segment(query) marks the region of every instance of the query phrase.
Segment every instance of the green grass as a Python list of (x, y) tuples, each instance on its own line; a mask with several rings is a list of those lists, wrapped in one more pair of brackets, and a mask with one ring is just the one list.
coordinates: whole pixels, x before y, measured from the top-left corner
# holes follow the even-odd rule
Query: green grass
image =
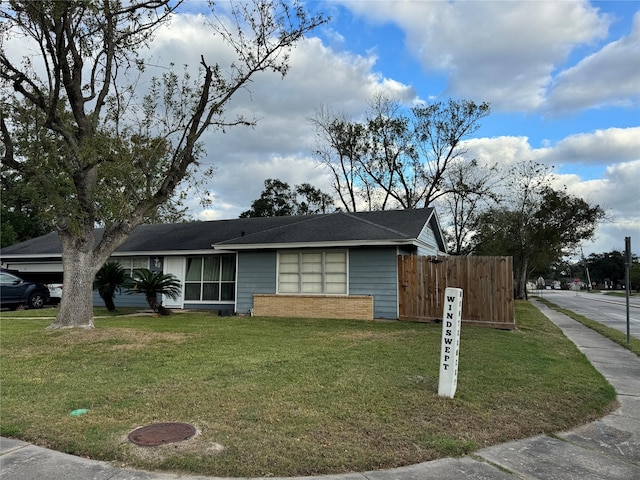
[[(53, 306), (47, 306), (40, 309), (10, 310), (5, 310), (0, 312), (0, 319), (25, 318), (48, 318), (52, 319), (56, 317), (58, 312), (58, 308)], [(145, 310), (144, 308), (124, 307), (119, 307), (116, 311), (110, 312), (104, 307), (94, 307), (94, 316), (99, 317), (109, 317), (135, 314)]]
[[(510, 332), (463, 325), (462, 332), (458, 389), (454, 400), (437, 396), (441, 329), (439, 325), (389, 322), (222, 317), (193, 313), (161, 317), (118, 317), (96, 320), (95, 330), (44, 330), (50, 320), (1, 319), (0, 335), (1, 433), (65, 452), (142, 468), (219, 476), (297, 476), (388, 468), (449, 456), (463, 455), (485, 446), (517, 438), (567, 429), (606, 414), (615, 406), (615, 391), (572, 344), (531, 304), (519, 301), (516, 306), (517, 330)], [(200, 435), (187, 442), (159, 447), (135, 447), (125, 437), (137, 426), (170, 421), (187, 422), (197, 427)], [(87, 407), (88, 414), (71, 418), (69, 411)]]
[[(611, 296), (621, 297), (626, 298), (626, 291), (622, 290), (613, 291), (609, 290), (604, 290), (592, 289), (587, 291), (581, 291), (583, 292), (593, 294), (601, 294)], [(634, 290), (630, 292), (630, 297), (639, 296), (640, 292)]]
[[(604, 295), (617, 297), (626, 298), (627, 295), (625, 291), (609, 291), (605, 293), (604, 294)], [(639, 294), (636, 292), (629, 292), (629, 296), (632, 297), (636, 296)]]
[(630, 342), (627, 344), (627, 334), (607, 326), (601, 323), (584, 316), (563, 308), (545, 299), (538, 297), (537, 300), (553, 309), (570, 317), (613, 341), (618, 344), (628, 349), (640, 357), (640, 340), (634, 337), (630, 337)]

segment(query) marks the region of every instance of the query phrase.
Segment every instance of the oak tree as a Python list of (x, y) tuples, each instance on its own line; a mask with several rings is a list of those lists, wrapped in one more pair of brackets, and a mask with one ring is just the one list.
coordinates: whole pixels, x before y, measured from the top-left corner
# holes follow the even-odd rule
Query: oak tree
[[(146, 92), (138, 81), (145, 70), (145, 50), (156, 34), (176, 13), (182, 1), (168, 0), (79, 0), (39, 2), (14, 0), (0, 3), (0, 122), (3, 145), (2, 151), (3, 167), (27, 176), (40, 192), (39, 213), (50, 218), (61, 240), (65, 291), (54, 327), (92, 327), (92, 287), (94, 276), (114, 251), (143, 219), (173, 196), (195, 170), (203, 153), (201, 138), (206, 131), (222, 133), (228, 127), (254, 124), (254, 119), (226, 115), (227, 106), (238, 91), (246, 88), (259, 71), (286, 75), (290, 50), (305, 34), (326, 20), (320, 15), (310, 15), (300, 4), (286, 0), (257, 0), (232, 3), (224, 15), (211, 1), (212, 14), (207, 17), (211, 33), (224, 41), (236, 57), (228, 65), (202, 55), (197, 76), (165, 64), (166, 72), (148, 82)], [(22, 53), (32, 49), (37, 53), (21, 56), (14, 48), (18, 41), (25, 46)]]
[(599, 222), (605, 215), (604, 209), (597, 205), (593, 206), (581, 198), (551, 187), (548, 169), (534, 162), (524, 162), (516, 166), (511, 175), (511, 197), (500, 205), (490, 209), (480, 215), (477, 224), (477, 230), (473, 238), (473, 253), (477, 255), (513, 256), (515, 291), (516, 298), (527, 298), (526, 284), (529, 275), (534, 271), (540, 271), (573, 252), (583, 240), (592, 238)]

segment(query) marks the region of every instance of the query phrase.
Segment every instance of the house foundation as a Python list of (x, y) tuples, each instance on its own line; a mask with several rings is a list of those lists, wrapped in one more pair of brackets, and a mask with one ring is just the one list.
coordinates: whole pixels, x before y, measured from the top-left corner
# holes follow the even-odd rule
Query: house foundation
[(344, 319), (373, 320), (374, 316), (374, 297), (361, 295), (354, 296), (338, 295), (295, 295), (255, 294), (253, 298), (254, 302), (253, 312), (255, 316), (290, 317), (297, 318), (321, 318)]

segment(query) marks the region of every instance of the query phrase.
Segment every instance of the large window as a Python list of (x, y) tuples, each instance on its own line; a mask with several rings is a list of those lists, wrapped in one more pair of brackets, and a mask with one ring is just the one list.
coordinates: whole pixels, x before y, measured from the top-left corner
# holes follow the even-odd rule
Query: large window
[(347, 294), (347, 251), (312, 251), (301, 252), (283, 252), (279, 253), (278, 288), (278, 293), (338, 294)]
[(110, 258), (109, 262), (110, 261), (119, 263), (122, 268), (131, 276), (136, 269), (149, 269), (149, 257), (119, 257), (117, 258)]
[(184, 297), (185, 301), (235, 301), (235, 289), (236, 263), (234, 255), (221, 255), (219, 256), (188, 257), (185, 282)]

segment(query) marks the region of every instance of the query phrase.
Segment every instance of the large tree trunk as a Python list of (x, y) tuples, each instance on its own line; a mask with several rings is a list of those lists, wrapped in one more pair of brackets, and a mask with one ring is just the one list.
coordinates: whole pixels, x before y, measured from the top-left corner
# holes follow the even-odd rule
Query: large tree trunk
[(516, 283), (515, 288), (516, 286), (515, 298), (527, 300), (528, 298), (526, 287), (528, 267), (528, 260), (526, 258), (517, 263), (514, 274)]
[(63, 249), (62, 257), (63, 261), (63, 279), (64, 291), (56, 320), (49, 328), (83, 328), (90, 329), (94, 327), (93, 320), (93, 282), (98, 269), (95, 264), (101, 265), (101, 262), (97, 262), (93, 251), (94, 239), (93, 228), (87, 228), (83, 236), (74, 237), (70, 234), (60, 233)]

